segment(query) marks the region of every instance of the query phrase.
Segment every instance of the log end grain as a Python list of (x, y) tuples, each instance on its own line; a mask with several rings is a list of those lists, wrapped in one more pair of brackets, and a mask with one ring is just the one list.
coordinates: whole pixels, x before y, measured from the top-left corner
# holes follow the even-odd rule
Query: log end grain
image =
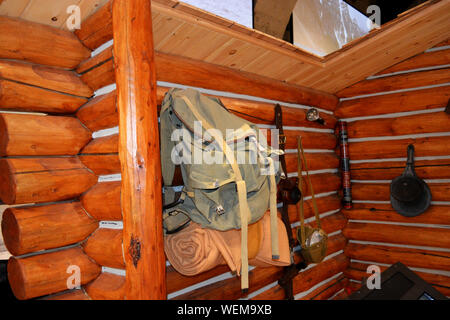
[(11, 254), (15, 255), (22, 250), (20, 250), (20, 227), (15, 215), (13, 213), (10, 208), (3, 213), (1, 226), (2, 230), (3, 240), (6, 247)]
[(9, 282), (14, 295), (18, 300), (25, 300), (48, 295), (68, 290), (73, 283), (71, 275), (75, 276), (75, 271), (74, 267), (78, 267), (80, 278), (80, 285), (84, 285), (97, 278), (101, 271), (101, 267), (94, 262), (83, 252), (81, 248), (77, 247), (49, 253), (45, 253), (24, 258), (11, 257), (8, 263), (7, 269)]
[(29, 295), (27, 291), (27, 287), (21, 284), (26, 282), (24, 271), (21, 264), (17, 258), (11, 257), (8, 262), (7, 270), (9, 283), (15, 297), (19, 300), (26, 300)]
[(4, 118), (0, 115), (0, 156), (2, 157), (6, 155), (7, 153), (7, 151), (6, 151), (9, 140), (8, 131), (8, 127), (6, 122)]
[[(6, 159), (0, 159), (0, 198), (3, 203), (11, 205), (15, 203), (16, 196), (15, 192), (16, 188), (16, 182), (13, 175), (11, 173), (11, 169), (9, 164)], [(1, 132), (0, 134), (0, 141), (1, 139)], [(1, 124), (1, 119), (0, 122)]]
[(103, 220), (118, 221), (122, 220), (121, 201), (121, 181), (116, 181), (114, 182), (105, 182), (99, 183), (93, 187), (80, 198), (82, 205), (89, 215), (98, 220)]
[(39, 206), (16, 208), (9, 208), (4, 212), (2, 222), (2, 229), (4, 242), (9, 251), (12, 255), (17, 256), (41, 250), (57, 248), (77, 243), (84, 240), (93, 232), (98, 228), (98, 222), (87, 215), (79, 202), (72, 202), (43, 206)]
[(62, 155), (76, 155), (92, 138), (92, 133), (76, 118), (60, 116), (47, 116), (28, 114), (8, 114), (4, 113), (0, 115), (0, 156), (29, 156)]
[(94, 232), (83, 245), (83, 251), (100, 265), (118, 269), (125, 269), (125, 265), (122, 244), (122, 230), (101, 228)]
[[(0, 199), (5, 203), (10, 205), (15, 204), (38, 203), (68, 200), (77, 197), (96, 184), (98, 179), (96, 175), (87, 169), (78, 159), (72, 158), (16, 158), (14, 159), (0, 159)], [(77, 180), (77, 184), (72, 182)]]
[(123, 300), (125, 296), (125, 277), (109, 273), (102, 273), (99, 277), (87, 285), (86, 285), (85, 289), (88, 294), (92, 300)]
[(0, 58), (22, 60), (41, 64), (45, 65), (71, 69), (75, 68), (80, 62), (86, 59), (90, 56), (91, 51), (82, 44), (79, 40), (72, 32), (65, 30), (60, 30), (56, 28), (38, 23), (5, 16), (0, 16)]

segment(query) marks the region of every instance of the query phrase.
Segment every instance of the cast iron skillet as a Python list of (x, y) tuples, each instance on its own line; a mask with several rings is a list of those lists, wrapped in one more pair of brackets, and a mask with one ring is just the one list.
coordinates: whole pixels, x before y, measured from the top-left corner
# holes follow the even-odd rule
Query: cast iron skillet
[(427, 184), (422, 180), (417, 177), (414, 168), (414, 145), (408, 145), (407, 152), (408, 155), (407, 160), (406, 167), (402, 175), (394, 179), (391, 183), (390, 189), (391, 195), (391, 204), (395, 211), (404, 216), (409, 217), (413, 217), (422, 213), (428, 209), (430, 205), (432, 196), (431, 197), (431, 192)]

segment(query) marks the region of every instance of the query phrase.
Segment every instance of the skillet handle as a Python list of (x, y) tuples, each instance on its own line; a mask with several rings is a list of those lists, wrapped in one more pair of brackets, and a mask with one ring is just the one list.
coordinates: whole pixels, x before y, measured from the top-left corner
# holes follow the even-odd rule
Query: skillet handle
[(406, 167), (404, 173), (404, 175), (413, 176), (415, 176), (414, 163), (414, 156), (415, 150), (414, 145), (410, 144), (407, 148), (407, 158)]

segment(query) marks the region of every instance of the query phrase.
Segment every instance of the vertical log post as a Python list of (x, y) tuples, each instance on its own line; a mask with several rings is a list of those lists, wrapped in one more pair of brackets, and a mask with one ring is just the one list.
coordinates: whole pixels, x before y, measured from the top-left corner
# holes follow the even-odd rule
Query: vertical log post
[(121, 163), (122, 183), (121, 202), (124, 226), (123, 235), (126, 269), (125, 298), (133, 300), (158, 299), (166, 299), (165, 260), (163, 244), (162, 214), (161, 169), (156, 94), (156, 77), (154, 57), (151, 5), (151, 0), (115, 0), (112, 8), (113, 14), (114, 55), (117, 90), (117, 100), (119, 116), (119, 154)]

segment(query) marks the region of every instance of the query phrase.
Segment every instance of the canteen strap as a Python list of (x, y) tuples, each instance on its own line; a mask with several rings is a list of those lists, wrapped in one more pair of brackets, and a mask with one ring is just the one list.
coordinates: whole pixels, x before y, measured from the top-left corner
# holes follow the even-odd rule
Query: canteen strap
[[(299, 188), (303, 196), (303, 188), (302, 181), (303, 179), (302, 174), (304, 170), (306, 173), (306, 179), (308, 182), (308, 186), (311, 193), (312, 201), (313, 205), (313, 209), (318, 228), (321, 228), (319, 213), (311, 179), (308, 171), (307, 164), (303, 147), (301, 135), (297, 137), (298, 146), (298, 159), (297, 157), (298, 170)], [(301, 246), (305, 248), (306, 236), (304, 218), (304, 198), (302, 195), (301, 199), (297, 205), (297, 209), (299, 216), (301, 232)]]

